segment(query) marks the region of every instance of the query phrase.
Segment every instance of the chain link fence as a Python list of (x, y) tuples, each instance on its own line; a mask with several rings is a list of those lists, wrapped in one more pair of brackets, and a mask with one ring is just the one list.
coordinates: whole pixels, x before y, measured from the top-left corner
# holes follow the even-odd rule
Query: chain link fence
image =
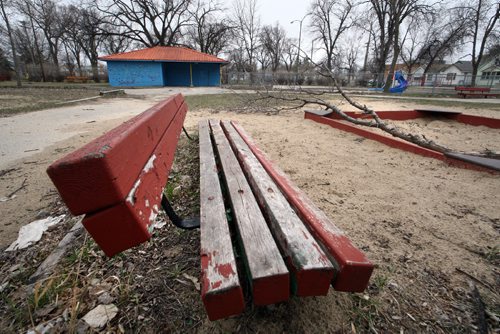
[[(329, 87), (333, 85), (332, 80), (315, 72), (222, 72), (222, 83), (231, 87), (243, 86), (272, 88), (273, 87), (294, 87), (298, 86), (311, 87), (317, 86), (322, 87)], [(408, 84), (410, 90), (423, 90), (428, 91), (430, 87), (433, 92), (438, 88), (444, 88), (448, 89), (457, 86), (470, 86), (472, 83), (472, 75), (468, 74), (461, 75), (456, 73), (414, 73), (403, 75)], [(336, 74), (337, 81), (344, 87), (361, 88), (382, 88), (385, 83), (386, 74), (382, 74), (363, 72), (357, 72), (355, 73), (342, 73)], [(475, 86), (495, 88), (500, 89), (500, 72), (488, 72), (476, 77)], [(392, 85), (396, 87), (399, 83), (395, 80)]]

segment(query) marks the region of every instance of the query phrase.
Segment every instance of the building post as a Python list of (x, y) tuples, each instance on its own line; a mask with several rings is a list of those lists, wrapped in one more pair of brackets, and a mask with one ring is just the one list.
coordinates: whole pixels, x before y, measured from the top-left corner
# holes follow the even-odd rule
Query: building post
[(192, 63), (190, 63), (190, 87), (193, 87), (193, 83), (192, 68)]

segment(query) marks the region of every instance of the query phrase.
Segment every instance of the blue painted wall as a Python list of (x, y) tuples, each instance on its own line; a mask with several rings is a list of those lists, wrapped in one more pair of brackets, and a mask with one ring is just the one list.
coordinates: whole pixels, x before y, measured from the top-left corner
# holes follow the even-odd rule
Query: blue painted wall
[(154, 62), (128, 61), (108, 61), (107, 63), (109, 80), (110, 86), (163, 86), (164, 82), (162, 68), (162, 63)]
[(193, 86), (220, 86), (220, 64), (206, 63), (192, 63), (193, 79)]
[[(110, 86), (191, 86), (190, 67), (190, 63), (177, 63), (137, 61), (108, 61), (107, 63)], [(193, 86), (220, 86), (220, 64), (204, 63), (192, 63), (192, 82)]]
[(164, 84), (166, 86), (190, 86), (190, 72), (189, 63), (163, 63), (163, 71), (165, 79)]

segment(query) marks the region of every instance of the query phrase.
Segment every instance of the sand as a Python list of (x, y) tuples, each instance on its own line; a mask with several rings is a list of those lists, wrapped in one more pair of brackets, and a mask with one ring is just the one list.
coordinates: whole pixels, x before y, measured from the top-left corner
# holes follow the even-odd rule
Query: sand
[[(209, 118), (237, 120), (272, 159), (351, 239), (376, 265), (368, 300), (330, 290), (329, 296), (294, 300), (268, 310), (269, 316), (245, 319), (244, 329), (263, 332), (318, 332), (351, 331), (352, 308), (379, 318), (374, 323), (383, 323), (377, 329), (384, 331), (383, 322), (397, 321), (402, 327), (422, 332), (432, 324), (418, 319), (435, 319), (432, 328), (446, 329), (447, 323), (458, 324), (465, 315), (452, 306), (467, 299), (467, 278), (456, 269), (462, 269), (489, 285), (498, 287), (498, 255), (500, 220), (500, 175), (450, 167), (443, 162), (391, 148), (370, 140), (304, 119), (301, 111), (282, 112), (277, 115), (224, 112), (214, 114), (208, 111), (189, 111), (185, 124), (189, 132), (196, 132), (198, 120)], [(1, 177), (0, 194), (4, 194), (27, 180), (28, 186), (13, 200), (0, 204), (3, 223), (0, 228), (2, 248), (14, 239), (17, 229), (43, 213), (45, 207), (57, 199), (56, 192), (44, 172), (48, 164), (124, 120), (118, 119), (97, 124), (86, 133), (57, 143), (37, 154), (20, 160), (8, 167), (17, 169)], [(465, 135), (475, 149), (493, 143), (496, 148), (500, 140), (500, 132), (487, 130), (489, 136), (476, 136), (462, 126), (448, 126), (448, 122), (418, 121), (406, 126), (429, 130), (450, 145), (459, 142)], [(206, 320), (198, 328), (201, 333), (238, 331), (242, 325), (236, 318), (213, 323)], [(397, 110), (415, 108), (410, 104), (371, 102), (367, 102), (378, 110)], [(489, 305), (498, 305), (498, 295), (480, 285), (480, 290)], [(469, 113), (493, 116), (493, 110), (469, 110)], [(379, 304), (369, 302), (374, 297)], [(483, 132), (482, 127), (473, 130)]]

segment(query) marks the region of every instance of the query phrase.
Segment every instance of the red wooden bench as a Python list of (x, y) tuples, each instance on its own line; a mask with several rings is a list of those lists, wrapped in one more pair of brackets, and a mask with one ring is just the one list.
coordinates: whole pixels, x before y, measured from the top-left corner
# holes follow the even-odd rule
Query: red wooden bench
[(162, 202), (162, 195), (174, 157), (175, 151), (187, 110), (183, 97), (179, 94), (160, 103), (126, 122), (52, 164), (47, 171), (52, 180), (71, 213), (75, 215), (85, 214), (83, 225), (106, 254), (111, 256), (148, 240), (151, 236), (151, 228)]
[(461, 96), (466, 99), (468, 96), (473, 97), (482, 97), (486, 98), (490, 96), (491, 96), (495, 97), (500, 96), (500, 94), (496, 93), (490, 93), (491, 89), (487, 87), (473, 87), (459, 86), (455, 86), (455, 90), (458, 91), (456, 95)]
[[(272, 163), (238, 124), (227, 121), (221, 122), (212, 120), (199, 122), (200, 155), (201, 244), (202, 260), (202, 296), (210, 319), (216, 319), (239, 313), (244, 306), (241, 284), (238, 280), (237, 267), (232, 250), (234, 244), (240, 251), (247, 270), (239, 277), (248, 277), (252, 298), (255, 305), (265, 305), (287, 300), (291, 295), (302, 296), (326, 295), (331, 284), (338, 291), (361, 292), (367, 287), (374, 266), (370, 262), (309, 198), (289, 180), (287, 176)], [(225, 221), (225, 211), (229, 209), (235, 222), (233, 227)], [(224, 205), (224, 198), (222, 189), (226, 189), (225, 197), (231, 205), (227, 209)], [(218, 173), (222, 172), (223, 186), (219, 185)]]
[(86, 76), (69, 76), (65, 77), (65, 79), (66, 82), (77, 83), (85, 83), (90, 79)]
[(51, 165), (47, 171), (72, 214), (85, 214), (83, 224), (104, 252), (110, 256), (148, 240), (151, 236), (150, 230), (160, 207), (164, 208), (174, 224), (184, 228), (193, 228), (201, 224), (201, 294), (209, 319), (216, 320), (243, 312), (245, 307), (244, 295), (249, 295), (256, 306), (287, 301), (291, 295), (302, 296), (326, 295), (331, 285), (338, 291), (361, 292), (367, 287), (373, 268), (371, 263), (306, 195), (291, 183), (284, 173), (275, 167), (239, 125), (230, 122), (202, 121), (199, 125), (200, 161), (200, 220), (183, 220), (177, 217), (162, 194), (168, 178), (187, 108), (180, 94), (146, 111)]

